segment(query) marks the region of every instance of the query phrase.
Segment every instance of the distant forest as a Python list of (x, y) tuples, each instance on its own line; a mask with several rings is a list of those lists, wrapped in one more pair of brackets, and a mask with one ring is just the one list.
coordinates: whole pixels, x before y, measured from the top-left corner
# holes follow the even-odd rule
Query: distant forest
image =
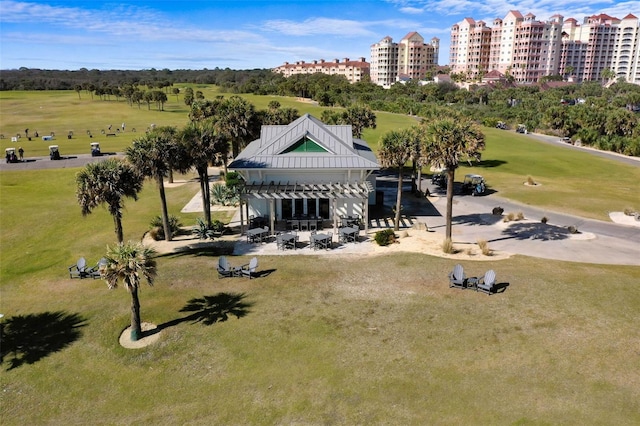
[(181, 89), (174, 84), (217, 85), (222, 93), (290, 96), (312, 99), (322, 106), (339, 106), (368, 105), (372, 110), (406, 114), (431, 119), (450, 108), (469, 116), (486, 126), (514, 128), (522, 126), (531, 131), (570, 138), (572, 143), (578, 143), (633, 156), (640, 156), (640, 86), (619, 81), (605, 87), (601, 82), (567, 83), (552, 77), (537, 84), (521, 85), (506, 82), (489, 86), (472, 84), (467, 91), (447, 82), (422, 85), (415, 81), (394, 84), (390, 89), (384, 89), (367, 79), (351, 85), (343, 76), (331, 76), (323, 74), (296, 75), (286, 78), (268, 69), (240, 70), (223, 69), (183, 70), (153, 69), (137, 71), (81, 69), (76, 71), (47, 70), (22, 68), (17, 70), (0, 70), (0, 90), (72, 90), (89, 93), (107, 101), (111, 96), (126, 98), (130, 103), (155, 102), (162, 105), (168, 95), (183, 95), (184, 102), (189, 105), (200, 100), (203, 94), (195, 88)]
[(138, 85), (159, 88), (170, 86), (176, 83), (213, 84), (223, 87), (228, 87), (242, 85), (252, 79), (263, 79), (269, 75), (274, 75), (270, 69), (240, 70), (223, 69), (183, 70), (156, 69), (140, 70), (102, 70), (82, 68), (74, 71), (66, 70), (52, 70), (21, 68), (10, 70), (0, 70), (0, 91), (15, 90), (72, 90), (79, 85), (84, 88), (92, 85), (96, 87), (112, 86), (121, 87), (125, 85)]

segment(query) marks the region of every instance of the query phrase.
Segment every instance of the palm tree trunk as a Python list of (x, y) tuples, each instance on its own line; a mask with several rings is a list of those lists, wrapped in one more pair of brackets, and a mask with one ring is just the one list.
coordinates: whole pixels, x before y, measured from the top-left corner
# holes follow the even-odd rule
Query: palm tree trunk
[(138, 295), (138, 291), (137, 286), (131, 289), (132, 302), (131, 307), (131, 340), (135, 341), (139, 340), (142, 336), (141, 324), (140, 315), (140, 305)]
[(122, 224), (121, 219), (117, 214), (113, 216), (114, 220), (115, 230), (117, 237), (118, 243), (122, 244), (124, 241)]
[(160, 175), (156, 177), (158, 187), (160, 195), (162, 211), (163, 231), (164, 231), (165, 241), (171, 241), (172, 237), (171, 232), (167, 208), (165, 191), (164, 189), (163, 176)]
[(168, 182), (170, 183), (174, 183), (173, 170), (171, 169), (169, 169), (168, 176)]
[(453, 204), (454, 182), (455, 170), (451, 167), (447, 169), (447, 197), (446, 220), (446, 238), (451, 240), (452, 234), (452, 208)]
[(394, 222), (394, 231), (399, 231), (399, 223), (401, 215), (401, 202), (402, 194), (403, 174), (403, 170), (402, 165), (399, 170), (398, 184), (397, 193), (397, 197)]
[(211, 201), (209, 181), (209, 177), (207, 167), (205, 167), (204, 172), (205, 181), (204, 188), (204, 196), (203, 200), (204, 202), (205, 216), (207, 223), (208, 228), (211, 228), (212, 224), (211, 217)]

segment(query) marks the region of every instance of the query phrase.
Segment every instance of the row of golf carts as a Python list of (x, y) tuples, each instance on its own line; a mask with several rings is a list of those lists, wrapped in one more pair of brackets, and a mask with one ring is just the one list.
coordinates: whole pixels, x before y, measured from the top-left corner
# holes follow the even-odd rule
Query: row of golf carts
[[(19, 159), (16, 153), (16, 147), (5, 148), (5, 158), (7, 163), (17, 163), (23, 161)], [(49, 145), (49, 152), (50, 160), (58, 160), (62, 159), (59, 149), (59, 145)], [(102, 154), (99, 142), (94, 142), (90, 144), (91, 148), (91, 155), (95, 157), (96, 156), (101, 156)]]

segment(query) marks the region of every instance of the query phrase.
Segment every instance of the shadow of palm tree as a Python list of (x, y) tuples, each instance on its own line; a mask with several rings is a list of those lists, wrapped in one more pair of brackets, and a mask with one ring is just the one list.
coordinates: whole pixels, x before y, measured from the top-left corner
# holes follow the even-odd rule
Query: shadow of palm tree
[(504, 230), (503, 229), (503, 234), (507, 235), (511, 238), (522, 240), (529, 239), (535, 239), (544, 241), (559, 240), (563, 240), (569, 238), (570, 233), (567, 228), (541, 223), (514, 223)]
[(480, 213), (476, 214), (460, 215), (452, 218), (453, 225), (493, 225), (499, 222), (503, 219), (502, 216), (488, 213)]
[(70, 345), (81, 336), (80, 328), (86, 325), (84, 318), (78, 314), (73, 314), (57, 311), (15, 316), (5, 319), (0, 325), (0, 333), (2, 344), (0, 350), (0, 364), (4, 364), (5, 358), (12, 358), (7, 360), (9, 370), (16, 368), (24, 364), (32, 364), (54, 352), (60, 351)]
[(233, 253), (235, 241), (226, 241), (212, 244), (200, 242), (181, 247), (174, 251), (157, 255), (157, 257), (166, 257), (171, 258), (183, 256), (201, 256), (216, 257), (224, 255), (230, 255)]
[(166, 328), (177, 325), (183, 322), (201, 323), (205, 325), (211, 325), (220, 322), (227, 321), (230, 316), (234, 316), (239, 319), (247, 315), (250, 311), (249, 308), (254, 304), (242, 301), (246, 296), (244, 293), (234, 294), (222, 292), (215, 295), (201, 297), (189, 300), (185, 306), (179, 312), (193, 312), (190, 315), (161, 324), (155, 329), (150, 332), (152, 334)]

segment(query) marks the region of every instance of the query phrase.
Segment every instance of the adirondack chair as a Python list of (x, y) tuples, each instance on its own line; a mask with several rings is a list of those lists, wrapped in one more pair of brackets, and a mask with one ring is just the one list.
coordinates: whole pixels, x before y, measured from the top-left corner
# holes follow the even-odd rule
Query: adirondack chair
[(107, 265), (107, 262), (105, 258), (101, 258), (94, 267), (93, 267), (87, 271), (87, 276), (89, 276), (95, 279), (101, 278)]
[(75, 264), (68, 267), (70, 278), (77, 278), (82, 279), (87, 277), (87, 272), (86, 259), (81, 256)]
[(496, 274), (494, 270), (490, 270), (485, 273), (484, 277), (480, 277), (480, 278), (476, 286), (476, 291), (480, 291), (485, 293), (489, 295), (495, 291), (496, 283)]
[(245, 277), (249, 277), (249, 279), (252, 279), (255, 275), (256, 269), (258, 265), (258, 259), (255, 257), (253, 257), (248, 265), (244, 265), (240, 270), (241, 276)]
[(227, 259), (226, 256), (221, 256), (220, 255), (217, 269), (218, 275), (219, 278), (228, 277), (233, 277), (234, 275), (234, 268), (232, 268), (229, 264)]
[(450, 287), (465, 288), (467, 283), (467, 278), (464, 273), (462, 265), (456, 264), (452, 272), (449, 273)]

